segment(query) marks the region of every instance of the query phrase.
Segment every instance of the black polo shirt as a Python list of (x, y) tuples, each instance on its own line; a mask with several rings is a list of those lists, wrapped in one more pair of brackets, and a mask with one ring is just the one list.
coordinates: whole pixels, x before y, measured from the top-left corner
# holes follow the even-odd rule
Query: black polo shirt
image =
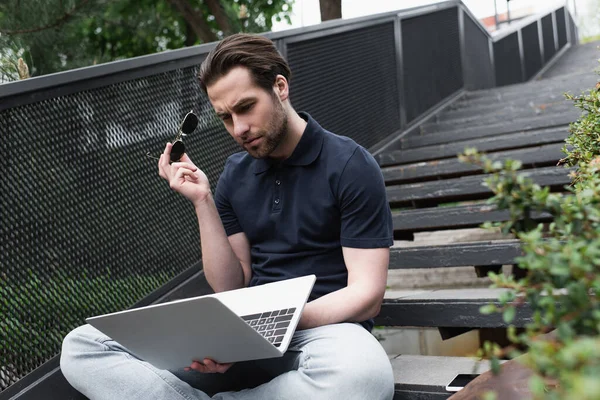
[[(312, 274), (316, 275), (317, 279), (309, 301), (347, 286), (347, 272), (342, 253), (342, 246), (354, 248), (383, 248), (393, 245), (393, 233), (391, 213), (387, 199), (382, 173), (377, 163), (369, 153), (350, 138), (339, 136), (325, 130), (307, 114), (299, 113), (308, 123), (298, 144), (290, 157), (283, 161), (268, 159), (255, 159), (245, 152), (236, 153), (228, 158), (215, 192), (215, 203), (228, 236), (244, 231), (251, 245), (252, 269), (251, 286)], [(370, 320), (362, 323), (369, 331), (374, 323)]]

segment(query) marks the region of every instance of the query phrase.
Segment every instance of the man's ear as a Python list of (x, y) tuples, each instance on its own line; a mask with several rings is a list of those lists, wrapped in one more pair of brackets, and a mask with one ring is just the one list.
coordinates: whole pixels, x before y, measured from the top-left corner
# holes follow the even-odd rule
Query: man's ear
[(274, 90), (276, 94), (280, 99), (282, 101), (284, 101), (288, 99), (289, 95), (289, 87), (287, 79), (282, 75), (278, 74), (276, 77), (274, 85)]

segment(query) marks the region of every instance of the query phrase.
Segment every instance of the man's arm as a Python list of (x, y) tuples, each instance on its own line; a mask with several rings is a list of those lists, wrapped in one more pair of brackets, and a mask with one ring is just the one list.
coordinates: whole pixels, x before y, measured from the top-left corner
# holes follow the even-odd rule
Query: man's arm
[(251, 276), (250, 263), (250, 246), (244, 233), (239, 233), (232, 235), (228, 238), (212, 195), (208, 179), (204, 173), (194, 165), (185, 153), (179, 162), (169, 163), (172, 144), (168, 143), (158, 163), (160, 176), (168, 181), (171, 188), (189, 199), (194, 206), (197, 216), (199, 226), (203, 259), (203, 269), (210, 286), (217, 292), (235, 289), (247, 286)]
[(376, 316), (379, 312), (386, 288), (390, 249), (388, 248), (365, 249), (342, 247), (343, 254), (348, 273), (348, 283), (346, 287), (321, 297), (307, 304), (302, 315), (299, 325), (299, 329), (307, 329), (329, 324), (345, 322), (361, 322)]
[(348, 273), (348, 285), (344, 288), (326, 295), (308, 304), (300, 322), (300, 327), (305, 329), (322, 325), (343, 322), (362, 322), (378, 315), (385, 291), (390, 253), (389, 246), (393, 244), (393, 232), (391, 214), (386, 195), (384, 179), (380, 167), (371, 155), (363, 148), (357, 147), (345, 166), (336, 189), (341, 215), (341, 232), (340, 239), (344, 260)]
[(195, 205), (200, 233), (203, 265), (203, 269), (207, 280), (215, 292), (219, 292), (241, 288), (247, 286), (251, 276), (251, 258), (249, 241), (243, 232), (227, 236), (212, 196), (208, 196), (207, 200)]

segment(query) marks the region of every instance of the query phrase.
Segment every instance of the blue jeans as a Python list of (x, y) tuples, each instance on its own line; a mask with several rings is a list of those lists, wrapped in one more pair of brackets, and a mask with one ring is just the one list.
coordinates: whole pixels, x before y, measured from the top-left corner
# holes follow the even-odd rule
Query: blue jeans
[(392, 399), (394, 391), (394, 380), (392, 368), (386, 353), (376, 339), (359, 324), (345, 323), (324, 326), (296, 332), (286, 354), (280, 358), (235, 363), (225, 374), (205, 374), (194, 371), (178, 370), (174, 371), (160, 370), (128, 353), (127, 349), (89, 325), (80, 326), (64, 338), (61, 357), (61, 370), (71, 385), (92, 400), (140, 399), (181, 400), (196, 400), (217, 399), (222, 400), (245, 399), (319, 400), (323, 399), (364, 400)]

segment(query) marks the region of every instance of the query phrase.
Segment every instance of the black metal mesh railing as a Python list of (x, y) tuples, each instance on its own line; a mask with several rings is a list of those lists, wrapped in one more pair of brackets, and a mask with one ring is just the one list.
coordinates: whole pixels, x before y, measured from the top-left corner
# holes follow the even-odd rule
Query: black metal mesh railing
[(522, 75), (518, 37), (518, 33), (515, 32), (494, 43), (494, 54), (496, 78), (496, 85), (501, 86), (521, 82), (523, 80)]
[(578, 33), (576, 24), (570, 13), (567, 13), (567, 16), (569, 23), (570, 40), (573, 44), (577, 44), (578, 42)]
[(166, 183), (158, 177), (156, 162), (144, 157), (147, 150), (159, 153), (176, 132), (179, 121), (185, 113), (193, 109), (202, 117), (197, 131), (185, 138), (189, 154), (215, 183), (223, 164), (224, 157), (236, 148), (200, 91), (195, 76), (196, 68), (185, 68), (167, 73), (9, 109), (0, 113), (2, 129), (1, 151), (2, 173), (1, 209), (0, 290), (2, 323), (0, 330), (3, 345), (0, 351), (0, 385), (3, 389), (59, 352), (62, 337), (87, 317), (127, 308), (200, 260), (196, 219), (189, 203), (171, 191)]
[(523, 28), (522, 33), (523, 52), (525, 71), (525, 79), (528, 80), (534, 76), (542, 67), (542, 61), (540, 47), (538, 27), (537, 20)]
[(554, 39), (554, 30), (553, 26), (552, 15), (550, 14), (542, 18), (541, 22), (542, 26), (543, 45), (544, 51), (544, 59), (546, 63), (555, 55), (556, 51)]
[(402, 41), (404, 94), (407, 122), (411, 121), (456, 91), (463, 87), (463, 74), (461, 62), (460, 42), (458, 24), (458, 13), (456, 7), (416, 17), (402, 20)]
[(558, 45), (559, 49), (563, 48), (567, 42), (567, 30), (566, 25), (565, 12), (564, 8), (559, 8), (561, 9), (556, 10), (556, 23), (557, 33)]
[(400, 108), (398, 96), (397, 72), (393, 21), (347, 32), (287, 44), (287, 58), (293, 73), (291, 85), (291, 101), (296, 109), (307, 111), (325, 128), (341, 135), (350, 136), (365, 147), (370, 147), (400, 129)]
[(471, 90), (490, 88), (494, 86), (494, 74), (490, 58), (490, 40), (487, 34), (482, 31), (481, 27), (476, 24), (472, 19), (463, 12), (464, 14), (465, 61), (465, 88)]

